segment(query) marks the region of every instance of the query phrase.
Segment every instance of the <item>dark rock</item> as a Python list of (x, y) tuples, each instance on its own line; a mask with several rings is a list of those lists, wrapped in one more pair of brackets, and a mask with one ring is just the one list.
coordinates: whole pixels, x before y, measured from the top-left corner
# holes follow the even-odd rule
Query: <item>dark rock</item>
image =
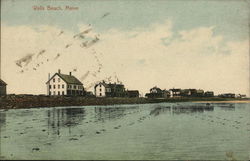
[(41, 149), (39, 148), (33, 148), (32, 151), (39, 151)]

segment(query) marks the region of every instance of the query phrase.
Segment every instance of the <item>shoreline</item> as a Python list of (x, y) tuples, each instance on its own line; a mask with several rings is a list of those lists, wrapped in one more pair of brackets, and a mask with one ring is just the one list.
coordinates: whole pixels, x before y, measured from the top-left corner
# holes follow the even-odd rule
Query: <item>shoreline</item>
[(193, 101), (191, 102), (198, 103), (250, 103), (250, 100), (228, 100), (224, 101)]
[(209, 97), (195, 97), (189, 98), (191, 97), (168, 98), (125, 98), (119, 97), (113, 98), (109, 97), (105, 98), (87, 97), (78, 97), (60, 96), (56, 96), (34, 95), (8, 95), (0, 97), (0, 109), (20, 109), (35, 108), (52, 107), (75, 106), (86, 106), (109, 105), (132, 104), (141, 104), (158, 103), (167, 102), (172, 103), (179, 102), (183, 102), (206, 103), (250, 103), (250, 98), (231, 98)]

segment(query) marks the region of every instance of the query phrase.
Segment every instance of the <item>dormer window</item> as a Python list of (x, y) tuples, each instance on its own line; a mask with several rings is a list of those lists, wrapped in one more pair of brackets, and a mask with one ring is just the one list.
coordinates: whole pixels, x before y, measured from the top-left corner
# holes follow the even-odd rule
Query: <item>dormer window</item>
[(55, 78), (53, 78), (53, 82), (55, 82)]

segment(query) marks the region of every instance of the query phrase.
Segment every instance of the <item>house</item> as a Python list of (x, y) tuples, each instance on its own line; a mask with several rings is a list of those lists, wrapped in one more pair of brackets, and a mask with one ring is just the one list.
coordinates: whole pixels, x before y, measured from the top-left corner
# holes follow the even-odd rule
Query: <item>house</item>
[(163, 91), (161, 89), (156, 86), (150, 89), (150, 93), (161, 93)]
[(200, 89), (199, 88), (196, 92), (196, 97), (203, 97), (204, 95), (204, 90)]
[(169, 91), (165, 89), (163, 90), (162, 91), (162, 97), (165, 98), (169, 98), (171, 96), (170, 91)]
[(180, 97), (181, 95), (181, 89), (180, 88), (176, 89), (174, 88), (169, 90), (170, 92), (170, 97)]
[(212, 91), (206, 91), (204, 94), (205, 97), (214, 97), (214, 92)]
[(162, 90), (156, 86), (150, 89), (150, 93), (146, 93), (145, 97), (146, 96), (148, 98), (166, 98), (170, 97), (170, 92), (164, 89), (165, 90)]
[(191, 96), (192, 97), (203, 97), (204, 95), (204, 90), (200, 89), (189, 89), (191, 93), (190, 97)]
[(218, 97), (227, 98), (235, 98), (235, 94), (233, 93), (226, 93), (218, 95)]
[(139, 97), (139, 91), (137, 90), (127, 90), (126, 92), (126, 96), (131, 98), (132, 97)]
[(50, 95), (59, 95), (76, 96), (80, 96), (84, 95), (84, 88), (82, 83), (74, 76), (73, 76), (71, 72), (70, 71), (69, 75), (61, 73), (60, 68), (57, 73), (56, 73), (46, 82), (47, 88), (47, 94)]
[(182, 89), (180, 95), (183, 97), (187, 97), (191, 96), (191, 90), (189, 89)]
[(237, 94), (236, 97), (239, 98), (246, 98), (248, 97), (244, 94)]
[(7, 84), (2, 80), (0, 78), (0, 96), (6, 95), (7, 91), (6, 93), (6, 88)]
[(106, 83), (105, 81), (101, 81), (103, 82), (100, 82), (94, 86), (94, 92), (96, 97), (125, 97), (126, 94), (125, 89), (123, 84), (111, 83)]

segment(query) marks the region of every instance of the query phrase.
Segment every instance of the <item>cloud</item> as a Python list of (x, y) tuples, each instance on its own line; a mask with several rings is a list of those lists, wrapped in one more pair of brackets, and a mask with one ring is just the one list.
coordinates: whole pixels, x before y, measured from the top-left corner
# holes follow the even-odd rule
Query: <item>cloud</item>
[[(176, 32), (172, 31), (172, 22), (168, 20), (161, 24), (153, 24), (145, 28), (136, 28), (130, 31), (124, 31), (112, 28), (102, 33), (96, 32), (94, 26), (92, 31), (87, 35), (94, 38), (98, 33), (100, 41), (88, 48), (81, 48), (81, 40), (73, 40), (72, 38), (76, 33), (52, 26), (12, 26), (2, 25), (2, 34), (3, 78), (9, 84), (8, 88), (8, 92), (13, 93), (46, 93), (46, 88), (45, 83), (47, 79), (47, 74), (56, 72), (59, 67), (65, 73), (77, 66), (77, 70), (74, 74), (79, 78), (89, 73), (84, 80), (84, 85), (89, 86), (94, 82), (113, 76), (115, 72), (117, 76), (129, 89), (138, 89), (145, 94), (151, 87), (156, 85), (162, 88), (168, 89), (173, 87), (188, 88), (201, 88), (205, 90), (212, 90), (217, 93), (226, 92), (244, 93), (249, 95), (249, 40), (233, 42), (229, 42), (223, 38), (223, 35), (215, 35), (213, 31), (217, 26), (202, 27)], [(22, 74), (18, 72), (18, 68), (14, 62), (28, 53), (37, 53), (43, 49), (47, 51), (39, 58), (45, 62), (47, 57), (51, 60), (36, 71), (27, 71)], [(83, 24), (78, 25), (80, 31), (83, 31), (90, 26)], [(100, 73), (95, 74), (99, 67), (98, 65), (97, 58), (103, 66)], [(51, 61), (59, 52), (61, 55), (55, 62)], [(68, 48), (64, 47), (71, 42), (73, 44)], [(58, 35), (63, 30), (65, 34)], [(96, 58), (93, 53), (93, 49), (96, 53)]]

